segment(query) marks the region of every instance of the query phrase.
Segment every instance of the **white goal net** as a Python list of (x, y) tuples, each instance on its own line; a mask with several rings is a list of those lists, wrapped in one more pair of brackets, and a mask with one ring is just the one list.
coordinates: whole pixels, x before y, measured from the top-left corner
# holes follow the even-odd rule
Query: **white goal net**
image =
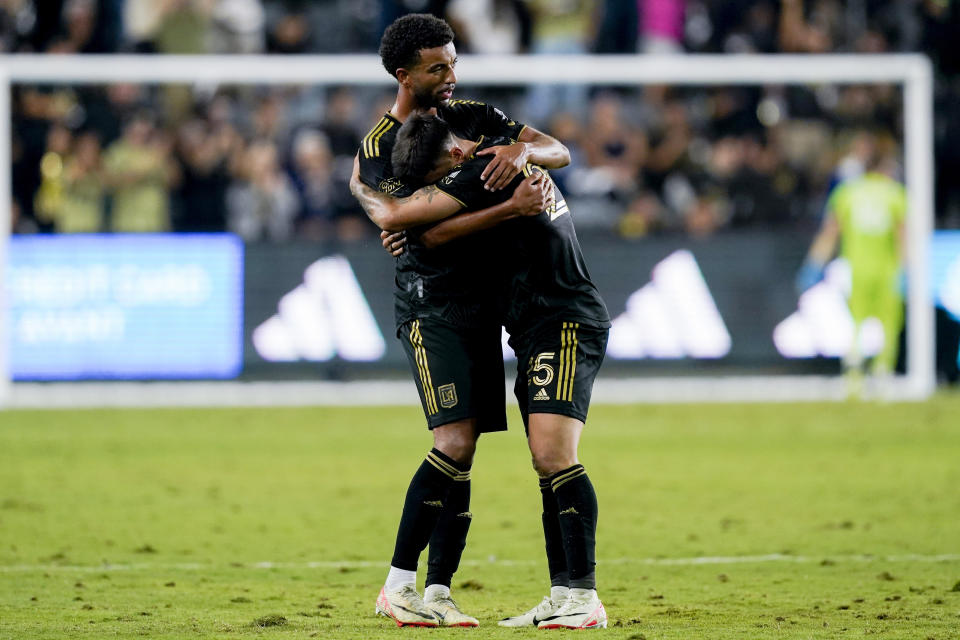
[[(898, 399), (924, 399), (935, 387), (935, 349), (928, 260), (933, 222), (932, 73), (929, 61), (922, 55), (630, 56), (462, 57), (457, 69), (459, 80), (458, 97), (470, 97), (472, 87), (526, 88), (532, 84), (557, 84), (608, 87), (666, 86), (681, 87), (751, 86), (896, 85), (902, 96), (902, 158), (908, 198), (907, 232), (906, 373), (894, 377), (888, 394)], [(0, 59), (0, 149), (0, 175), (0, 226), (11, 229), (11, 90), (14, 85), (184, 84), (196, 87), (223, 85), (316, 85), (390, 88), (393, 83), (376, 56), (32, 56), (13, 55)], [(374, 383), (357, 384), (355, 396), (344, 383), (318, 383), (312, 390), (301, 380), (292, 385), (279, 382), (191, 382), (136, 384), (117, 382), (90, 384), (13, 382), (10, 363), (9, 234), (0, 235), (0, 275), (5, 302), (0, 311), (0, 407), (55, 403), (60, 393), (64, 404), (101, 404), (96, 398), (127, 397), (132, 404), (165, 404), (164, 397), (188, 404), (352, 402), (416, 400), (409, 383)], [(788, 370), (752, 376), (748, 370), (720, 376), (714, 367), (680, 375), (605, 375), (598, 383), (595, 398), (600, 401), (784, 400), (842, 398), (845, 392), (838, 375), (804, 375)], [(673, 314), (658, 325), (645, 324), (643, 331), (670, 330), (671, 323), (685, 322), (691, 326), (692, 346), (678, 346), (665, 357), (697, 356), (699, 348), (709, 358), (724, 354), (731, 340), (690, 255), (682, 248), (656, 264), (660, 279), (636, 291), (637, 316), (655, 317), (674, 277), (694, 289)], [(611, 358), (650, 357), (649, 349), (629, 332), (615, 326)], [(611, 315), (628, 323), (630, 310), (610, 308)]]

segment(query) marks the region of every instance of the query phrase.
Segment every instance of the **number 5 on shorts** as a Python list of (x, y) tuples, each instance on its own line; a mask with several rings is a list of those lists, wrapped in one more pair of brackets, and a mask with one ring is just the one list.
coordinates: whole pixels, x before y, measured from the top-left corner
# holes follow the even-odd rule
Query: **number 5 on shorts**
[(554, 367), (547, 363), (555, 358), (555, 352), (544, 352), (537, 355), (528, 372), (529, 379), (532, 383), (542, 387), (546, 386), (553, 380), (555, 373)]

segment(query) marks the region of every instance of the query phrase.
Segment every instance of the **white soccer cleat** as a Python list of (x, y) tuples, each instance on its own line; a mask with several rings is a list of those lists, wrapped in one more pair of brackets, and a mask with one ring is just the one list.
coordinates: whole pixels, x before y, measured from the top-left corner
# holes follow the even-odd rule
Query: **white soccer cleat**
[(394, 620), (399, 627), (408, 626), (431, 627), (437, 627), (441, 624), (431, 610), (427, 608), (420, 596), (412, 585), (405, 585), (398, 590), (389, 592), (382, 588), (378, 597), (375, 611), (377, 615), (382, 615)]
[(479, 621), (475, 618), (468, 615), (462, 612), (455, 601), (449, 595), (441, 596), (425, 602), (426, 608), (434, 614), (439, 621), (440, 626), (451, 627), (475, 627), (479, 626)]
[(607, 628), (607, 617), (603, 606), (597, 595), (595, 590), (585, 590), (581, 593), (573, 593), (581, 590), (572, 590), (561, 607), (553, 614), (540, 620), (537, 626), (541, 629), (580, 629)]
[(564, 601), (553, 601), (549, 596), (545, 596), (539, 604), (526, 612), (517, 616), (505, 618), (498, 622), (498, 626), (511, 627), (520, 627), (537, 626), (539, 622), (553, 615), (562, 605)]

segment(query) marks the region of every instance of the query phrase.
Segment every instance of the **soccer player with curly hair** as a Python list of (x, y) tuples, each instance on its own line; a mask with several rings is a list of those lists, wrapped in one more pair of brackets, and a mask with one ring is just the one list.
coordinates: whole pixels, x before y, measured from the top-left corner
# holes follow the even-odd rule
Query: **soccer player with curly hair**
[[(395, 176), (390, 160), (398, 129), (414, 113), (438, 114), (459, 134), (467, 137), (496, 136), (503, 142), (483, 150), (489, 161), (483, 176), (485, 190), (496, 192), (513, 183), (529, 161), (554, 169), (569, 163), (569, 151), (555, 139), (510, 119), (500, 109), (472, 100), (454, 100), (456, 55), (452, 31), (444, 21), (427, 14), (410, 14), (396, 20), (382, 35), (380, 53), (385, 69), (398, 81), (397, 101), (362, 140), (350, 188), (375, 223), (386, 232), (406, 231), (405, 248), (396, 265), (395, 311), (398, 336), (406, 351), (434, 444), (410, 482), (405, 499), (389, 573), (377, 601), (377, 611), (403, 626), (477, 626), (477, 619), (462, 612), (450, 596), (450, 584), (464, 548), (470, 523), (470, 470), (480, 433), (506, 430), (504, 378), (495, 267), (487, 265), (486, 248), (478, 235), (440, 249), (429, 249), (420, 237), (426, 226), (455, 214), (461, 207), (429, 185), (419, 190)], [(542, 176), (529, 176), (491, 209), (493, 214), (512, 217), (543, 210), (553, 190)], [(416, 590), (416, 572), (419, 556), (430, 543), (424, 598)], [(406, 204), (403, 214), (395, 214), (383, 201)]]

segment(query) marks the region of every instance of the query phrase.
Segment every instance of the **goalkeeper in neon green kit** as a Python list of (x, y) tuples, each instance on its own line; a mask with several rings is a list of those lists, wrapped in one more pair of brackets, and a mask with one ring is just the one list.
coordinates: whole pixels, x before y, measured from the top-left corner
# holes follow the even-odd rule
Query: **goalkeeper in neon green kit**
[(891, 374), (897, 362), (899, 337), (903, 324), (903, 299), (901, 290), (906, 194), (903, 185), (891, 177), (893, 166), (892, 157), (876, 155), (865, 174), (841, 183), (830, 193), (824, 222), (813, 243), (797, 280), (802, 290), (810, 287), (821, 277), (825, 265), (833, 257), (839, 240), (841, 244), (840, 254), (849, 262), (852, 277), (849, 306), (855, 327), (854, 338), (844, 363), (850, 373), (856, 375), (862, 370), (864, 359), (860, 352), (858, 336), (864, 320), (873, 316), (882, 323), (884, 338), (882, 350), (872, 359), (871, 373), (878, 376)]

